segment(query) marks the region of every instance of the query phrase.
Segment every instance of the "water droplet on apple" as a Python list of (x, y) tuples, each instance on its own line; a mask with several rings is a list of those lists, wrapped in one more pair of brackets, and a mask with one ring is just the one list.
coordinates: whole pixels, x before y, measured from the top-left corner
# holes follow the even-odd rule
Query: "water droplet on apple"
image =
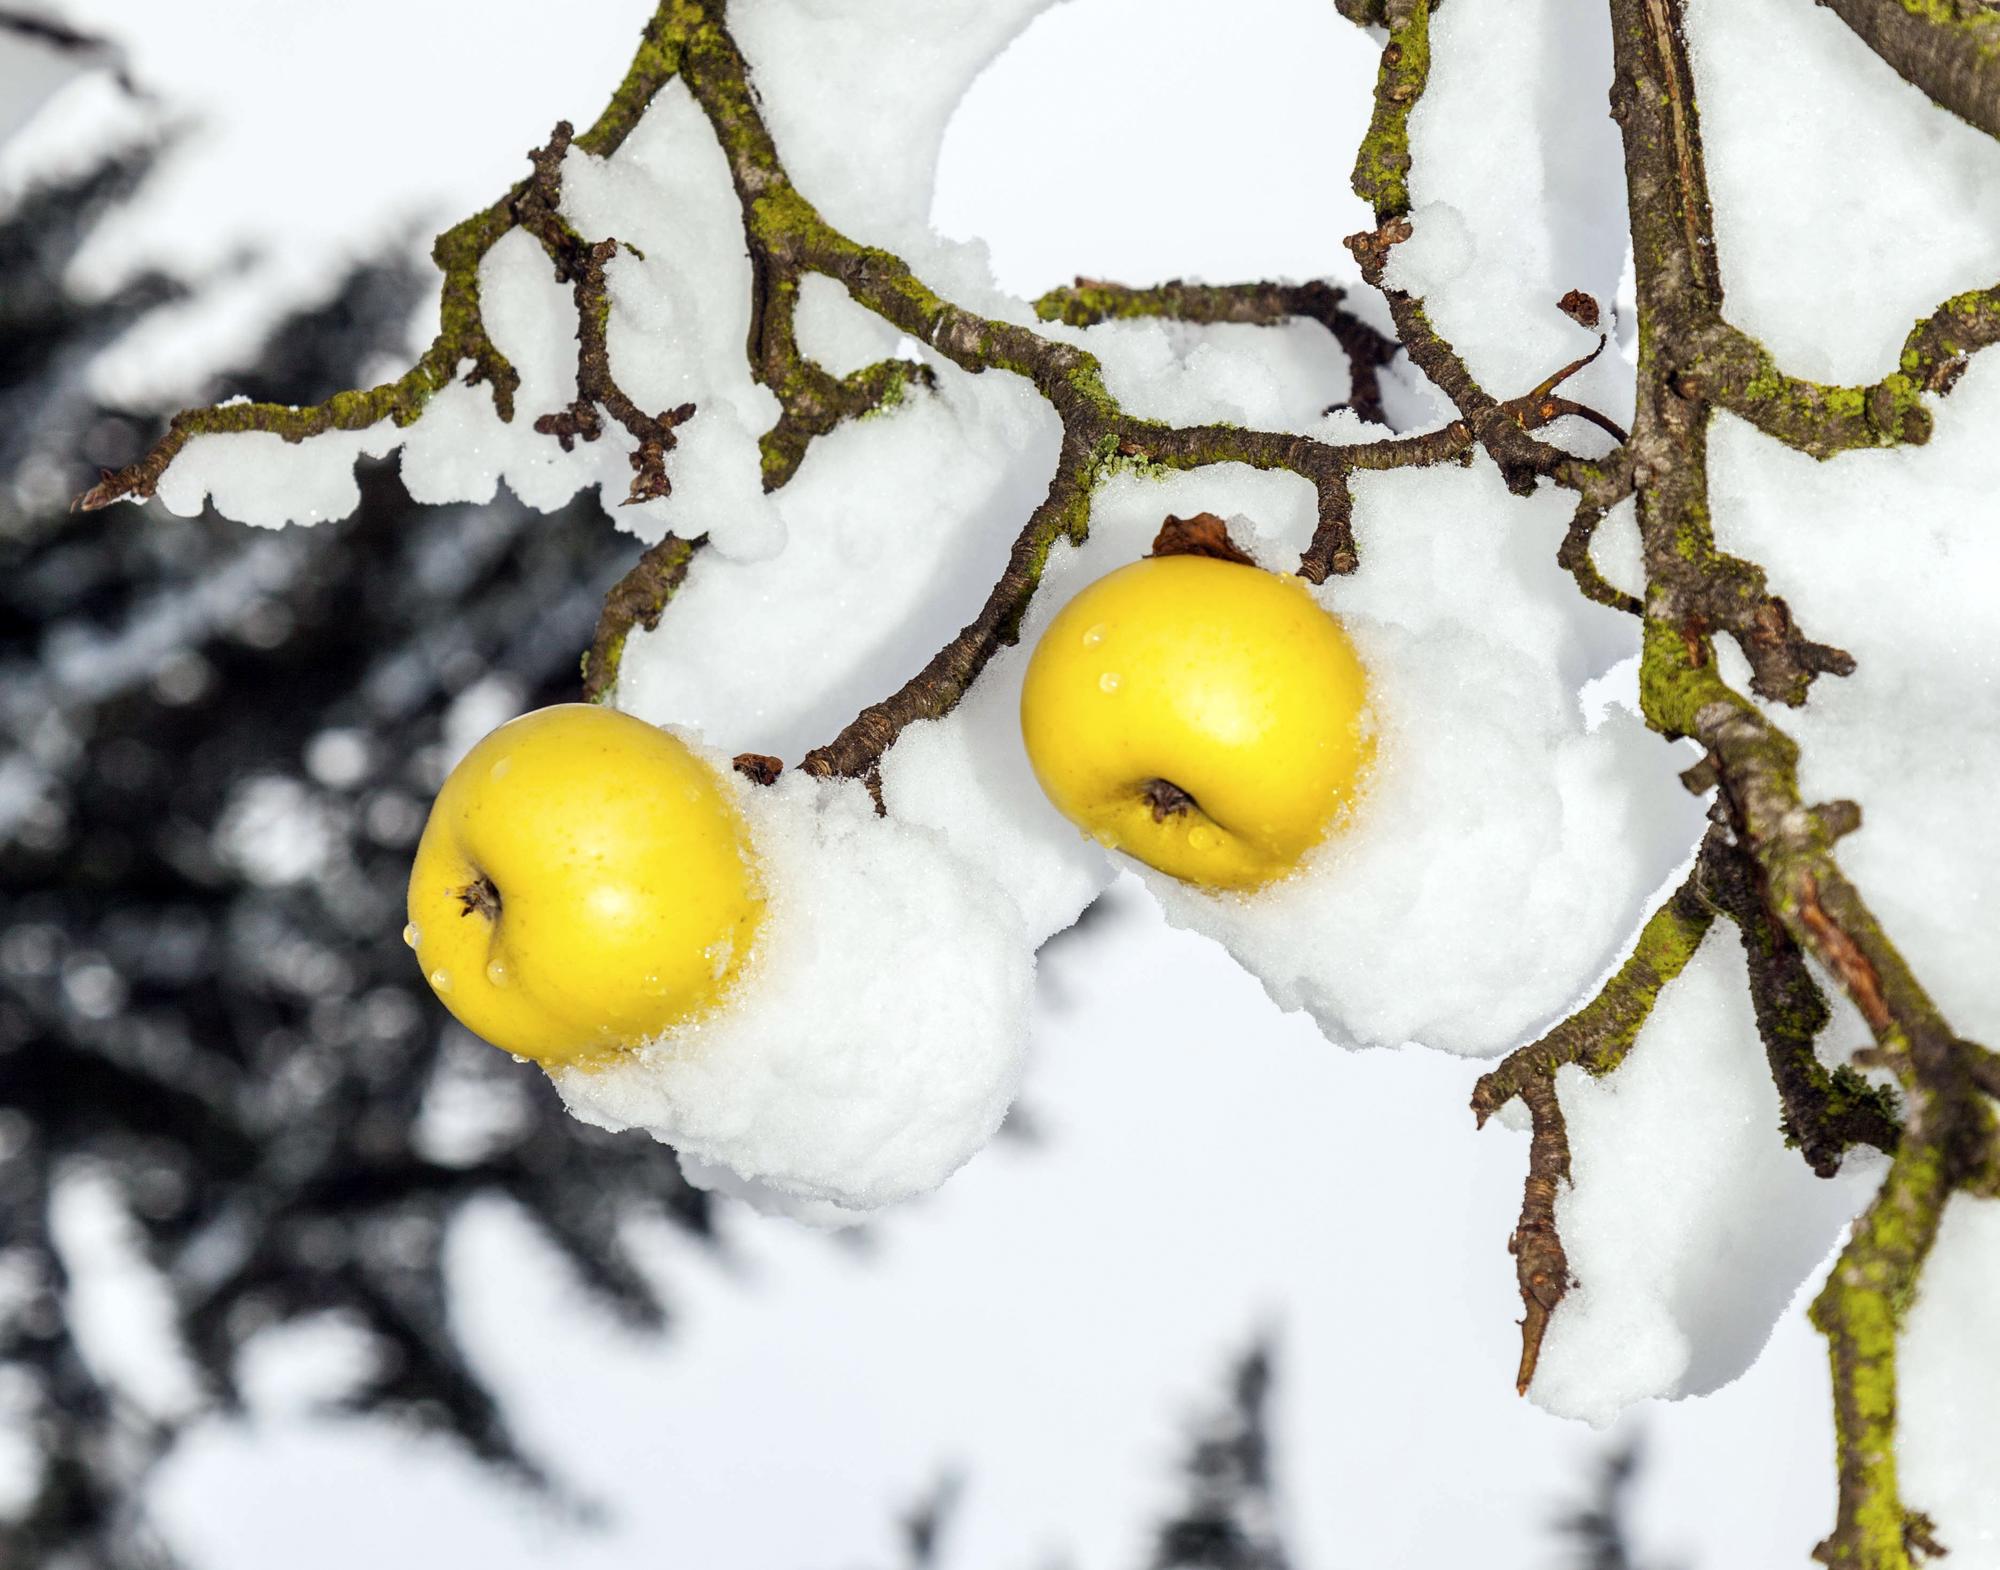
[(487, 965), (485, 974), (490, 984), (497, 987), (504, 987), (510, 983), (511, 975), (503, 961), (496, 958)]
[(452, 979), (448, 971), (441, 968), (431, 972), (428, 979), (430, 984), (435, 991), (440, 994), (448, 993), (452, 986)]
[(1120, 685), (1121, 679), (1118, 673), (1108, 671), (1100, 675), (1098, 684), (1101, 690), (1108, 694), (1116, 691)]
[(1088, 628), (1082, 635), (1081, 641), (1083, 646), (1087, 648), (1095, 647), (1103, 642), (1108, 629), (1105, 623), (1097, 623)]
[(1114, 848), (1117, 842), (1117, 838), (1114, 832), (1107, 828), (1100, 828), (1092, 831), (1092, 838), (1101, 846), (1108, 848)]
[(502, 758), (494, 763), (489, 770), (489, 780), (496, 781), (502, 779), (511, 768), (512, 758)]
[(404, 943), (414, 950), (420, 942), (420, 930), (414, 922), (405, 926), (402, 935)]
[(1197, 851), (1204, 851), (1213, 847), (1218, 842), (1215, 833), (1205, 826), (1196, 826), (1189, 830), (1187, 841), (1190, 847)]

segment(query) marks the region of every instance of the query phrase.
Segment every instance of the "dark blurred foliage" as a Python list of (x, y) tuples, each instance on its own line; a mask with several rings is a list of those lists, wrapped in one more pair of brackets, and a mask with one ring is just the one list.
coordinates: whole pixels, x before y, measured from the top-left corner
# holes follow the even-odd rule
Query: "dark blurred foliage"
[[(145, 1475), (189, 1417), (236, 1403), (239, 1353), (261, 1329), (332, 1314), (366, 1336), (373, 1364), (345, 1404), (440, 1431), (524, 1478), (539, 1475), (448, 1330), (442, 1248), (451, 1213), (475, 1196), (505, 1196), (542, 1228), (604, 1305), (634, 1324), (659, 1325), (662, 1305), (620, 1244), (620, 1225), (640, 1210), (705, 1234), (708, 1213), (665, 1149), (643, 1138), (612, 1139), (566, 1118), (547, 1083), (448, 1025), (399, 939), (409, 855), (451, 751), (518, 709), (573, 697), (601, 595), (636, 552), (588, 499), (551, 517), (515, 505), (414, 507), (387, 466), (364, 474), (362, 507), (346, 522), (272, 533), (124, 505), (90, 516), (63, 510), (101, 464), (128, 460), (163, 426), (162, 412), (99, 407), (83, 376), (91, 355), (178, 286), (152, 277), (91, 303), (65, 292), (62, 273), (96, 222), (143, 181), (151, 156), (141, 151), (24, 198), (0, 222), (0, 1044), (0, 1425), (29, 1435), (41, 1466), (31, 1498), (0, 1530), (0, 1566), (162, 1564), (136, 1509)], [(164, 1415), (105, 1374), (73, 1314), (60, 1196), (91, 1183), (113, 1192), (165, 1287), (201, 1399)], [(398, 348), (429, 281), (386, 264), (357, 270), (331, 300), (278, 326), (262, 359), (194, 391), (303, 402), (356, 382), (362, 357)]]
[(1197, 1430), (1184, 1462), (1183, 1501), (1157, 1532), (1150, 1570), (1286, 1570), (1291, 1561), (1283, 1545), (1274, 1508), (1271, 1439), (1267, 1409), (1273, 1374), (1271, 1348), (1260, 1341), (1230, 1371), (1226, 1401), (1219, 1412)]
[(1637, 1442), (1629, 1442), (1600, 1456), (1591, 1492), (1584, 1502), (1557, 1515), (1554, 1525), (1558, 1540), (1569, 1546), (1571, 1556), (1562, 1562), (1558, 1570), (1642, 1570), (1641, 1562), (1634, 1557), (1628, 1514), (1631, 1494), (1641, 1470), (1642, 1451)]

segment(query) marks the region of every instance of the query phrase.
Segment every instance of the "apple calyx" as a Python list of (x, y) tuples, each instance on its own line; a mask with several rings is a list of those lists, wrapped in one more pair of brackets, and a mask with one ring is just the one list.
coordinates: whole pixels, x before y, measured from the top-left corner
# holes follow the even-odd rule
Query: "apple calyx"
[(1185, 519), (1171, 515), (1166, 517), (1150, 548), (1149, 555), (1153, 557), (1180, 555), (1202, 556), (1248, 566), (1257, 565), (1252, 557), (1235, 544), (1223, 519), (1213, 513), (1202, 512)]
[(1140, 793), (1150, 808), (1155, 822), (1163, 822), (1170, 816), (1185, 814), (1199, 808), (1199, 804), (1192, 795), (1170, 781), (1160, 778), (1145, 781)]
[(499, 890), (483, 873), (473, 882), (455, 891), (455, 896), (462, 904), (461, 916), (469, 916), (477, 913), (489, 921), (497, 920), (501, 907)]

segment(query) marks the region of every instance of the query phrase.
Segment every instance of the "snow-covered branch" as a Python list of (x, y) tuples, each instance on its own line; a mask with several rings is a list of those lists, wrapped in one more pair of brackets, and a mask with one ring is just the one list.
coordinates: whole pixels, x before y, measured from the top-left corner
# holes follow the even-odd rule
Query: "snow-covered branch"
[(1599, 1078), (1619, 1067), (1652, 1010), (1661, 988), (1680, 974), (1710, 929), (1716, 913), (1704, 887), (1724, 844), (1712, 830), (1690, 875), (1645, 923), (1632, 953), (1589, 1002), (1539, 1039), (1518, 1049), (1476, 1082), (1471, 1103), (1478, 1124), (1518, 1097), (1530, 1112), (1533, 1134), (1520, 1220), (1510, 1240), (1525, 1311), (1517, 1389), (1525, 1394), (1534, 1377), (1549, 1319), (1569, 1289), (1570, 1269), (1556, 1225), (1557, 1186), (1570, 1183), (1571, 1159), (1566, 1127), (1555, 1084), (1557, 1069), (1572, 1064)]
[[(777, 404), (755, 444), (762, 492), (786, 488), (819, 440), (849, 422), (941, 396), (939, 374), (1001, 372), (1028, 384), (1060, 426), (1045, 493), (1009, 502), (1010, 547), (973, 616), (911, 675), (912, 660), (843, 699), (838, 714), (889, 686), (798, 763), (807, 775), (868, 782), (885, 817), (895, 803), (899, 737), (956, 709), (1021, 633), (1058, 545), (1083, 546), (1110, 482), (1232, 465), (1302, 478), (1313, 489), (1313, 529), (1295, 570), (1314, 585), (1358, 571), (1353, 476), (1491, 459), (1508, 491), (1528, 499), (1547, 481), (1576, 502), (1557, 559), (1584, 598), (1639, 620), (1639, 702), (1653, 731), (1706, 750), (1685, 783), (1718, 798), (1695, 868), (1642, 927), (1630, 953), (1591, 999), (1480, 1080), (1472, 1101), (1479, 1120), (1519, 1098), (1534, 1130), (1514, 1251), (1525, 1313), (1519, 1387), (1533, 1381), (1552, 1317), (1573, 1283), (1557, 1216), (1573, 1157), (1557, 1072), (1573, 1065), (1595, 1079), (1620, 1071), (1665, 990), (1691, 968), (1719, 913), (1740, 932), (1748, 962), (1744, 980), (1788, 1137), (1822, 1178), (1857, 1144), (1894, 1152), (1887, 1177), (1812, 1311), (1831, 1348), (1840, 1449), (1840, 1521), (1820, 1551), (1829, 1566), (1905, 1570), (1932, 1529), (1898, 1494), (1894, 1445), (1897, 1333), (1951, 1195), (2000, 1192), (1999, 1058), (1959, 1036), (1833, 854), (1861, 817), (1851, 801), (1808, 802), (1798, 746), (1762, 704), (1805, 705), (1818, 677), (1855, 671), (1850, 654), (1805, 635), (1763, 565), (1718, 538), (1711, 493), (1710, 430), (1719, 409), (1811, 457), (1929, 440), (1932, 399), (1950, 392), (1974, 351), (2000, 339), (2000, 288), (1957, 293), (1911, 331), (1896, 369), (1866, 386), (1798, 378), (1727, 315), (1682, 0), (1609, 0), (1615, 63), (1611, 110), (1622, 134), (1639, 318), (1636, 402), (1630, 429), (1564, 392), (1607, 343), (1510, 396), (1481, 382), (1475, 343), (1406, 264), (1428, 219), (1413, 199), (1412, 117), (1432, 82), (1432, 0), (1341, 0), (1353, 20), (1386, 28), (1371, 116), (1351, 177), (1373, 223), (1347, 241), (1364, 282), (1379, 292), (1396, 336), (1371, 328), (1328, 282), (1128, 285), (1081, 279), (1034, 302), (1038, 322), (1081, 327), (1149, 317), (1198, 324), (1319, 321), (1347, 353), (1351, 413), (1384, 426), (1381, 372), (1400, 354), (1442, 397), (1437, 428), (1344, 443), (1295, 430), (1145, 416), (1075, 335), (963, 306), (905, 255), (837, 228), (785, 164), (723, 0), (666, 0), (610, 108), (573, 146), (606, 158), (670, 81), (684, 85), (726, 168), (749, 265), (744, 370)], [(403, 378), (304, 408), (246, 402), (180, 414), (158, 446), (78, 499), (84, 508), (150, 495), (193, 437), (256, 431), (297, 443), (332, 432), (408, 427), (467, 368), (511, 422), (522, 378), (486, 334), (479, 267), (516, 227), (534, 239), (572, 292), (577, 348), (574, 399), (535, 411), (532, 429), (567, 452), (602, 435), (632, 439), (630, 503), (664, 499), (678, 427), (711, 417), (685, 402), (649, 414), (615, 375), (610, 322), (629, 245), (565, 216), (565, 123), (511, 193), (438, 239), (444, 294), (438, 338)], [(652, 545), (610, 593), (585, 662), (585, 696), (611, 696), (633, 630), (653, 631), (675, 594), (727, 552), (720, 521)], [(1904, 46), (1898, 6), (1855, 2), (1835, 9), (1897, 69), (1981, 126), (1991, 84), (1944, 61), (1954, 24), (1923, 18), (1928, 44)], [(814, 278), (917, 344), (930, 361), (877, 357), (839, 375), (810, 352), (800, 313)], [(1827, 1069), (1813, 1052), (1831, 1012), (1808, 961), (1834, 978), (1874, 1036), (1861, 1065), (1892, 1074), (1901, 1102), (1851, 1068)], [(1634, 498), (1644, 584), (1613, 584), (1591, 544), (1614, 510)], [(1572, 417), (1610, 438), (1608, 453), (1572, 452), (1545, 432)], [(1597, 301), (1573, 288), (1558, 308), (1594, 331)], [(769, 785), (777, 760), (744, 754), (738, 769)], [(1725, 635), (1748, 665), (1746, 681), (1726, 672)]]
[(1743, 367), (1726, 400), (1716, 381), (1683, 376), (1684, 360), (1719, 320), (1722, 304), (1700, 130), (1679, 0), (1613, 0), (1614, 113), (1623, 134), (1642, 326), (1633, 443), (1646, 472), (1638, 496), (1647, 575), (1647, 625), (1640, 691), (1648, 721), (1667, 734), (1691, 735), (1706, 747), (1731, 830), (1758, 867), (1761, 899), (1792, 939), (1836, 976), (1876, 1036), (1875, 1064), (1893, 1070), (1905, 1096), (1904, 1125), (1889, 1175), (1843, 1252), (1812, 1314), (1831, 1345), (1840, 1477), (1840, 1518), (1818, 1555), (1837, 1570), (1903, 1570), (1928, 1543), (1929, 1524), (1904, 1506), (1896, 1486), (1895, 1375), (1898, 1330), (1950, 1194), (1990, 1163), (1995, 1115), (1971, 1077), (1972, 1058), (1833, 857), (1834, 840), (1860, 822), (1852, 803), (1810, 808), (1799, 791), (1798, 746), (1717, 673), (1711, 633), (1727, 627), (1755, 668), (1758, 693), (1799, 704), (1815, 674), (1852, 670), (1849, 657), (1801, 638), (1781, 600), (1764, 593), (1762, 571), (1716, 550), (1709, 502), (1707, 432), (1710, 405), (1754, 401)]

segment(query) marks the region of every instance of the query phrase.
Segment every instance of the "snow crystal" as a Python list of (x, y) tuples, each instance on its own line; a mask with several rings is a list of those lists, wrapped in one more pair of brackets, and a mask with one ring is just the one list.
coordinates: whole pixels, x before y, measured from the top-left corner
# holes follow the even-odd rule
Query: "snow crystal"
[(879, 818), (860, 783), (819, 781), (794, 772), (767, 789), (731, 776), (751, 830), (769, 899), (756, 949), (739, 984), (719, 1010), (602, 1069), (567, 1069), (553, 1076), (573, 1114), (607, 1129), (646, 1128), (682, 1153), (698, 1183), (719, 1166), (784, 1195), (858, 1212), (912, 1197), (936, 1187), (989, 1139), (1014, 1095), (1025, 1045), (1034, 958), (1018, 917), (1007, 897), (928, 832)]
[(556, 281), (549, 259), (533, 236), (517, 229), (503, 236), (485, 255), (479, 269), (482, 312), (489, 335), (520, 376), (511, 423), (499, 420), (489, 386), (457, 383), (434, 395), (416, 424), (403, 434), (402, 478), (412, 497), (422, 502), (491, 501), (503, 480), (521, 501), (545, 512), (564, 504), (579, 489), (602, 478), (621, 497), (630, 472), (622, 456), (634, 446), (614, 421), (596, 442), (576, 441), (566, 454), (556, 438), (532, 429), (538, 415), (567, 408), (576, 395), (576, 317), (571, 288)]
[(1644, 596), (1645, 578), (1641, 538), (1638, 527), (1636, 503), (1629, 498), (1608, 511), (1592, 537), (1590, 557), (1602, 577), (1615, 588), (1639, 598)]
[(1899, 1432), (1897, 1445), (1904, 1503), (1931, 1515), (1954, 1563), (1979, 1566), (2000, 1564), (2000, 1389), (2000, 1360), (1994, 1357), (1994, 1312), (2000, 1301), (2000, 1203), (1959, 1196), (1950, 1201), (1902, 1335), (1898, 1371)]
[(856, 303), (841, 284), (820, 274), (809, 274), (800, 281), (794, 325), (801, 352), (832, 375), (841, 378), (876, 362), (897, 356), (901, 333), (879, 316)]
[[(684, 536), (705, 530), (711, 547), (721, 555), (743, 562), (761, 562), (778, 553), (786, 542), (786, 528), (781, 511), (763, 492), (758, 437), (725, 404), (699, 412), (695, 419), (678, 429), (671, 470), (678, 506), (671, 499), (663, 505), (671, 524), (679, 524)], [(699, 526), (691, 527), (683, 520), (690, 515), (699, 519)]]
[(1882, 1169), (1880, 1157), (1851, 1153), (1838, 1177), (1822, 1181), (1779, 1138), (1780, 1107), (1747, 993), (1741, 942), (1732, 924), (1714, 927), (1683, 973), (1665, 988), (1621, 1067), (1601, 1080), (1569, 1066), (1556, 1079), (1571, 1151), (1572, 1183), (1558, 1194), (1557, 1221), (1575, 1283), (1553, 1317), (1531, 1394), (1546, 1410), (1602, 1424), (1641, 1398), (1707, 1393), (1737, 1376), (1752, 1363), (1799, 1284), (1819, 1263)]
[[(956, 249), (930, 230), (929, 210), (944, 130), (969, 85), (1048, 0), (885, 0), (862, 7), (812, 0), (760, 0), (732, 7), (729, 22), (755, 74), (765, 117), (789, 172), (830, 223), (865, 241), (893, 248), (938, 288), (970, 305), (959, 279), (940, 273), (935, 261)], [(982, 253), (976, 260), (977, 283), (989, 294)]]
[(1408, 215), (1414, 233), (1392, 249), (1384, 274), (1385, 286), (1423, 297), (1440, 291), (1463, 276), (1473, 263), (1476, 249), (1463, 214), (1446, 202), (1434, 201), (1423, 204)]
[(935, 830), (954, 852), (1006, 890), (1015, 902), (1031, 941), (1038, 945), (1070, 924), (1110, 881), (1113, 868), (1098, 846), (1073, 830), (1041, 793), (1020, 742), (1018, 716), (1025, 659), (1006, 657), (995, 661), (953, 715), (940, 722), (924, 721), (907, 728), (882, 762), (882, 788), (886, 808), (893, 819)]
[(1330, 426), (1324, 411), (1349, 399), (1351, 387), (1346, 356), (1323, 325), (1302, 319), (1271, 326), (1240, 324), (1195, 325), (1144, 319), (1105, 322), (1084, 330), (1045, 322), (1040, 331), (1083, 345), (1100, 358), (1107, 389), (1132, 415), (1186, 425), (1216, 422), (1314, 435), (1324, 440), (1354, 440), (1383, 434), (1346, 414)]
[(868, 1219), (869, 1212), (826, 1200), (792, 1194), (760, 1180), (743, 1176), (728, 1166), (704, 1162), (682, 1151), (676, 1154), (682, 1175), (691, 1186), (738, 1200), (761, 1215), (790, 1219), (816, 1229), (830, 1231), (856, 1226)]

